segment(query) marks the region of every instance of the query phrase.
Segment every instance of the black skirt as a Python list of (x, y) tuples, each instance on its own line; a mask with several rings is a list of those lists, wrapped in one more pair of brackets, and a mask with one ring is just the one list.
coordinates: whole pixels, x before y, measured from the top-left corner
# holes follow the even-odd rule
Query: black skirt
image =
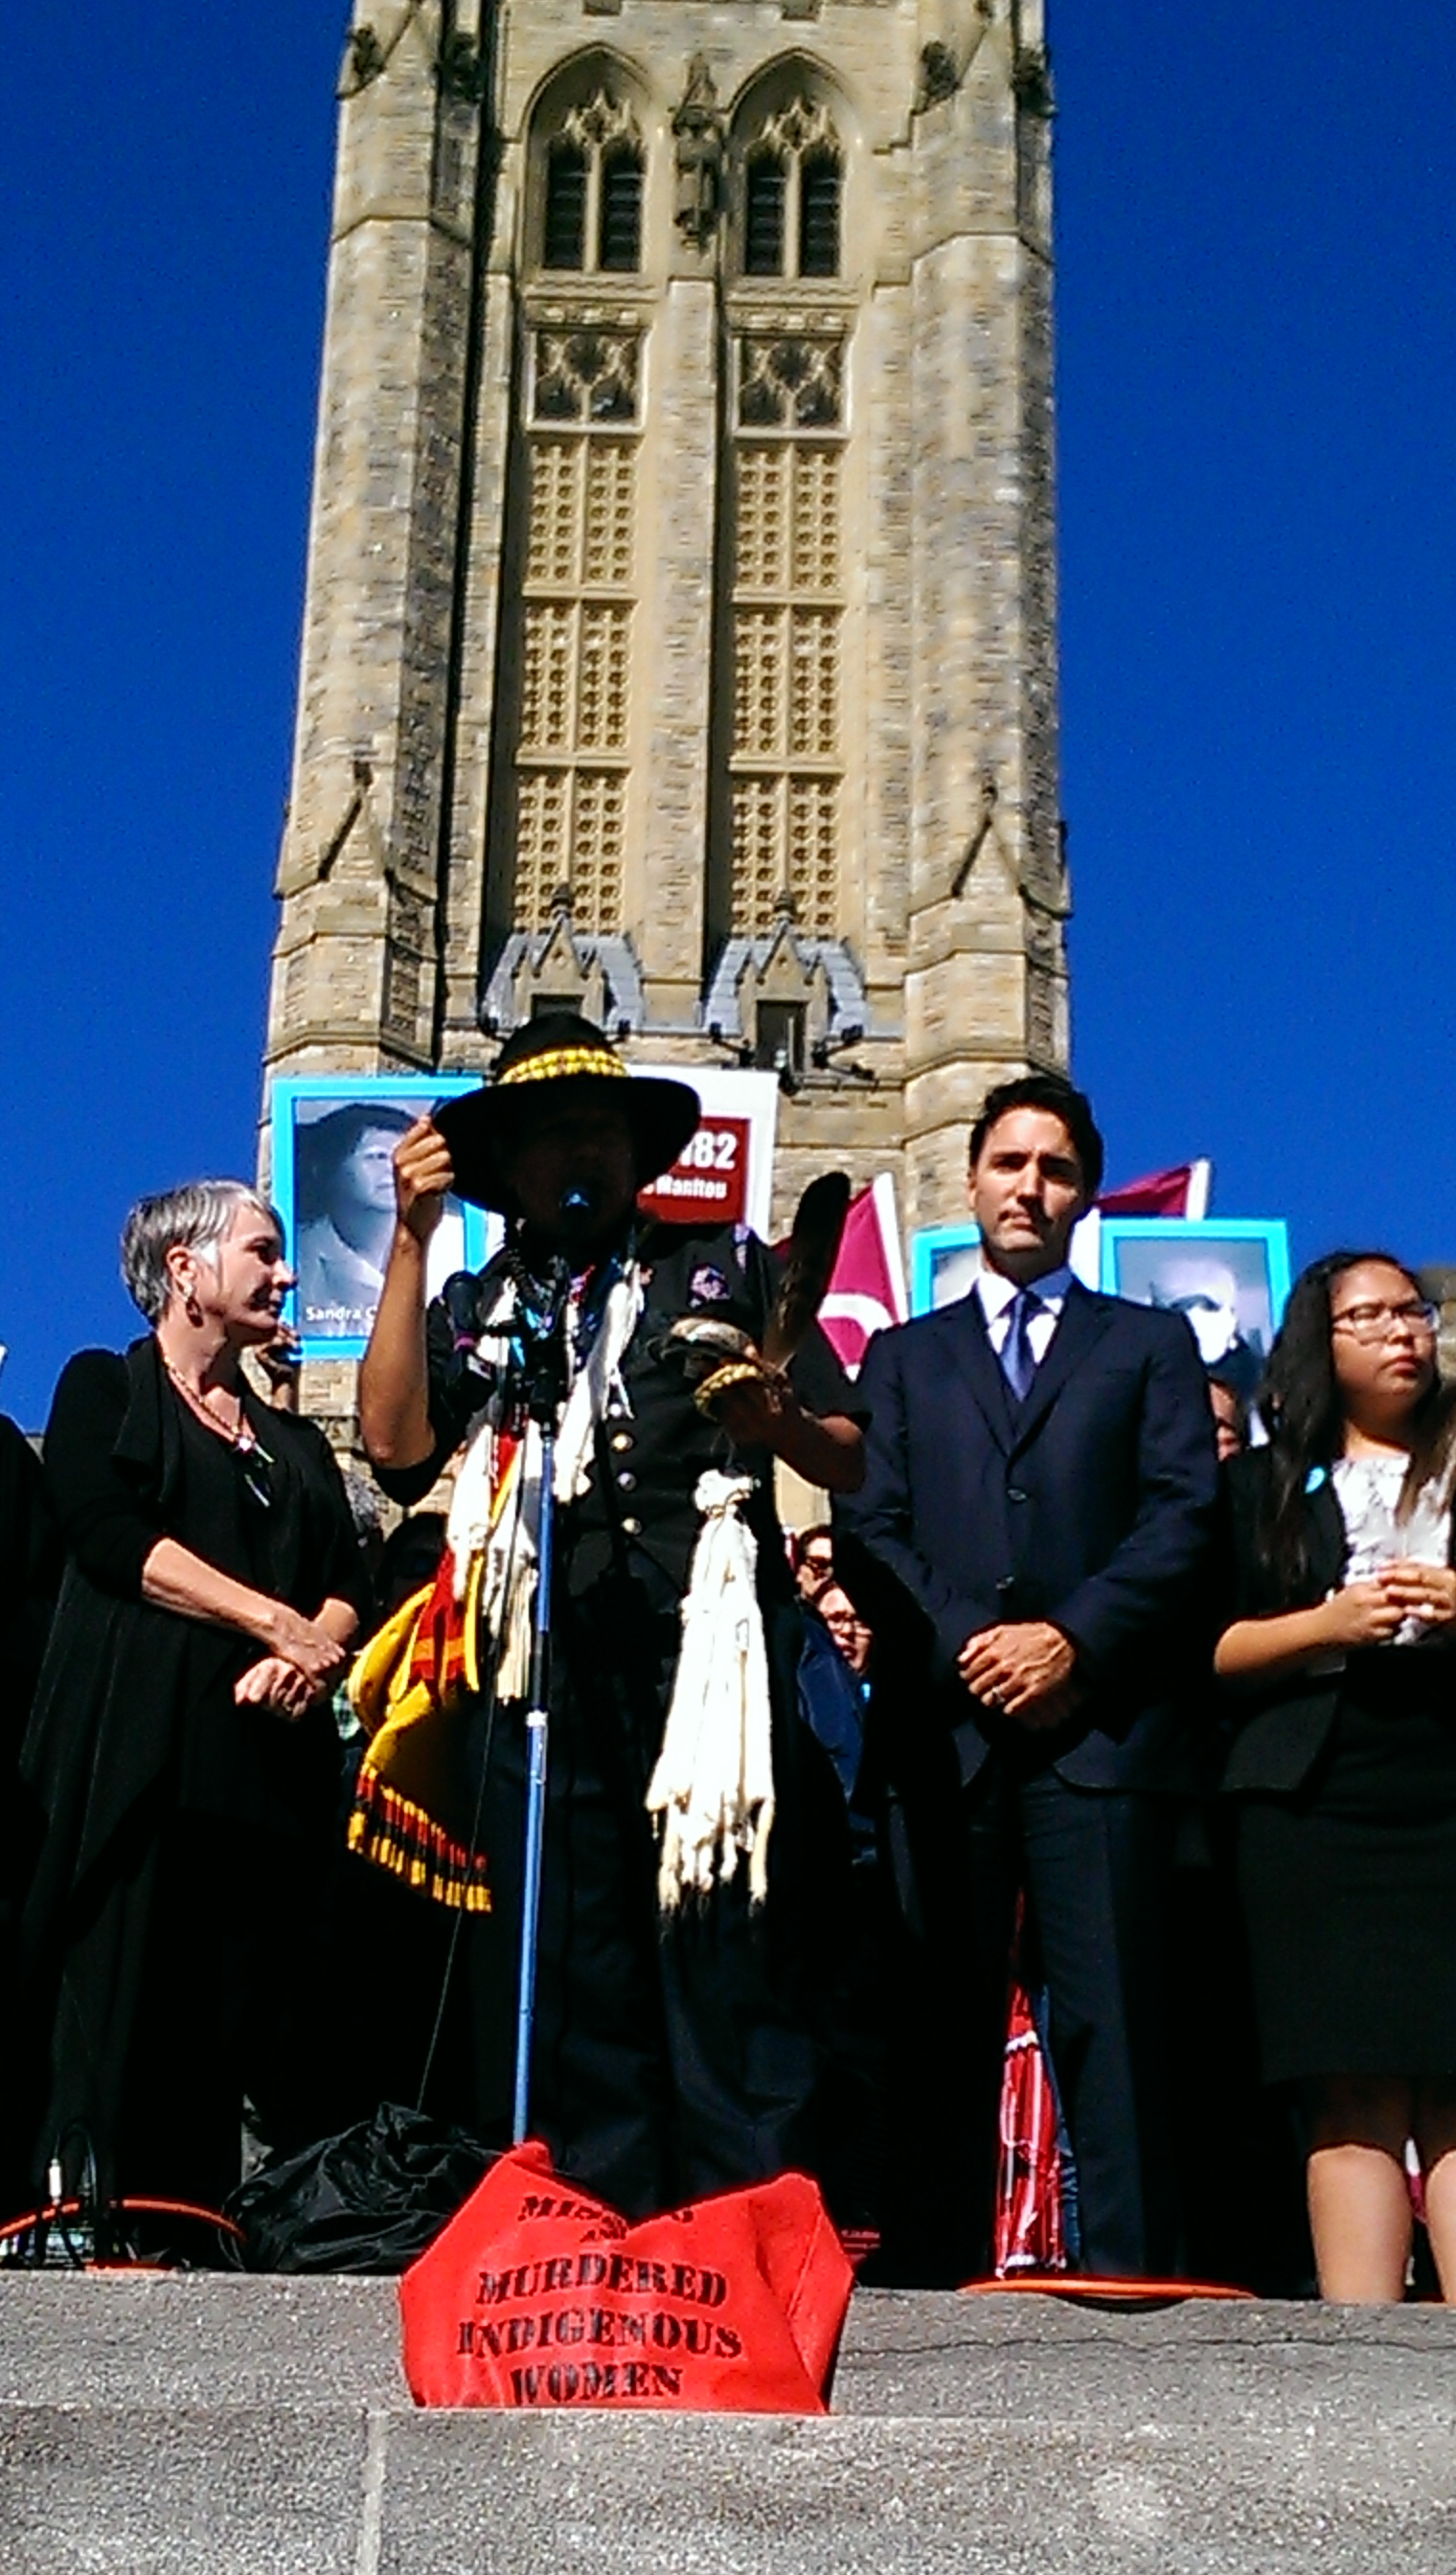
[(1269, 2083), (1340, 2074), (1456, 2081), (1456, 1673), (1447, 1649), (1390, 1649), (1352, 1657), (1330, 1742), (1310, 1780), (1292, 1797), (1250, 1796), (1241, 1804), (1237, 1877), (1248, 1929), (1263, 2075)]

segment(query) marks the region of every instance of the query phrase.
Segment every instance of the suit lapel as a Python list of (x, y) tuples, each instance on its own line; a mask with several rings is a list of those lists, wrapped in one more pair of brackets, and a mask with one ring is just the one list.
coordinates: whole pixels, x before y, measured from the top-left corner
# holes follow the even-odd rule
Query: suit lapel
[(1344, 1520), (1332, 1478), (1327, 1475), (1308, 1497), (1310, 1540), (1309, 1558), (1311, 1582), (1320, 1600), (1340, 1583), (1348, 1549)]
[(1023, 1402), (1014, 1415), (1013, 1451), (1021, 1448), (1034, 1435), (1065, 1382), (1110, 1324), (1116, 1300), (1093, 1295), (1074, 1280), (1070, 1284), (1056, 1328)]
[(1012, 1407), (998, 1359), (989, 1342), (979, 1298), (973, 1288), (964, 1297), (943, 1310), (946, 1345), (971, 1392), (999, 1449), (1007, 1451), (1011, 1441)]

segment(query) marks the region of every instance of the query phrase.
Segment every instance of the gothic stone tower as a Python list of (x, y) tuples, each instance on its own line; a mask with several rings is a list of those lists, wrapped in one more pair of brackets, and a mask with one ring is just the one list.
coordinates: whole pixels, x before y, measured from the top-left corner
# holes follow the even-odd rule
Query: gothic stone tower
[(340, 79), (340, 136), (292, 799), (282, 854), (268, 1061), (273, 1071), (484, 1068), (499, 1037), (546, 1000), (582, 1002), (643, 1056), (783, 1067), (779, 1203), (817, 1166), (894, 1170), (910, 1227), (960, 1213), (966, 1129), (986, 1085), (1008, 1071), (1066, 1060), (1065, 885), (1058, 813), (1048, 69), (1040, 0), (360, 0)]

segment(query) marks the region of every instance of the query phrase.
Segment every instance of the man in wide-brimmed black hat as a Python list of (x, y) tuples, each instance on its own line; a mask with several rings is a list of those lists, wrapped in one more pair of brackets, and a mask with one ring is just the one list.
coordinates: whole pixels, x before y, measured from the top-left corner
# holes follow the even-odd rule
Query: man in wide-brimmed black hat
[[(820, 1877), (836, 1821), (834, 1781), (809, 1733), (795, 1720), (798, 1613), (773, 1505), (772, 1459), (781, 1456), (811, 1483), (852, 1490), (862, 1469), (859, 1407), (816, 1325), (784, 1372), (748, 1361), (711, 1415), (697, 1401), (671, 1328), (690, 1316), (731, 1326), (761, 1344), (780, 1285), (774, 1257), (743, 1226), (661, 1226), (639, 1215), (637, 1195), (676, 1160), (700, 1120), (696, 1093), (685, 1083), (634, 1076), (598, 1029), (573, 1015), (545, 1017), (516, 1033), (481, 1091), (441, 1109), (403, 1138), (395, 1156), (398, 1224), (359, 1393), (364, 1440), (385, 1489), (406, 1504), (419, 1498), (467, 1441), (452, 1515), (452, 1546), (459, 1558), (473, 1532), (500, 1532), (509, 1507), (504, 1387), (566, 1258), (571, 1391), (562, 1417), (553, 1597), (554, 1682), (532, 2115), (563, 2170), (635, 2215), (798, 2164), (813, 2164), (814, 1944), (823, 1929)], [(695, 1890), (679, 1905), (665, 1895), (664, 1843), (650, 1811), (684, 1636), (684, 1603), (708, 1508), (704, 1495), (732, 1479), (747, 1540), (771, 1702), (772, 1792), (742, 1836), (743, 1860), (683, 1881)], [(509, 1682), (510, 1574), (481, 1534), (484, 1596), (496, 1602), (498, 1701), (478, 1841), (488, 1855), (489, 1909), (470, 1925), (476, 2116), (483, 2135), (502, 2142), (509, 2134), (520, 1924), (525, 1729)], [(477, 1277), (455, 1280), (427, 1309), (425, 1276), (429, 1240), (447, 1190), (502, 1212), (506, 1250)], [(405, 1810), (399, 1794), (381, 1795), (364, 1846), (425, 1883), (412, 1852), (392, 1846)], [(448, 1900), (479, 1863), (448, 1854), (439, 1889)], [(421, 1828), (422, 1867), (436, 1868), (442, 1848), (438, 1817)]]

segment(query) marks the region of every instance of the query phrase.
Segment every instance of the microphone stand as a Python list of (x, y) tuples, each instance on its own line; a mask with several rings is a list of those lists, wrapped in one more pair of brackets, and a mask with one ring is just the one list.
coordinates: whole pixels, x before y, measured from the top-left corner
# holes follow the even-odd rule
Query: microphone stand
[(524, 1412), (541, 1430), (541, 1461), (536, 1529), (537, 1577), (527, 1717), (527, 1785), (512, 2142), (519, 2145), (527, 2139), (539, 1945), (539, 1921), (546, 1814), (551, 1666), (551, 1616), (555, 1522), (555, 1455), (561, 1410), (567, 1390), (566, 1324), (573, 1283), (567, 1257), (559, 1255), (552, 1268), (550, 1301), (540, 1324), (532, 1322), (524, 1367)]

